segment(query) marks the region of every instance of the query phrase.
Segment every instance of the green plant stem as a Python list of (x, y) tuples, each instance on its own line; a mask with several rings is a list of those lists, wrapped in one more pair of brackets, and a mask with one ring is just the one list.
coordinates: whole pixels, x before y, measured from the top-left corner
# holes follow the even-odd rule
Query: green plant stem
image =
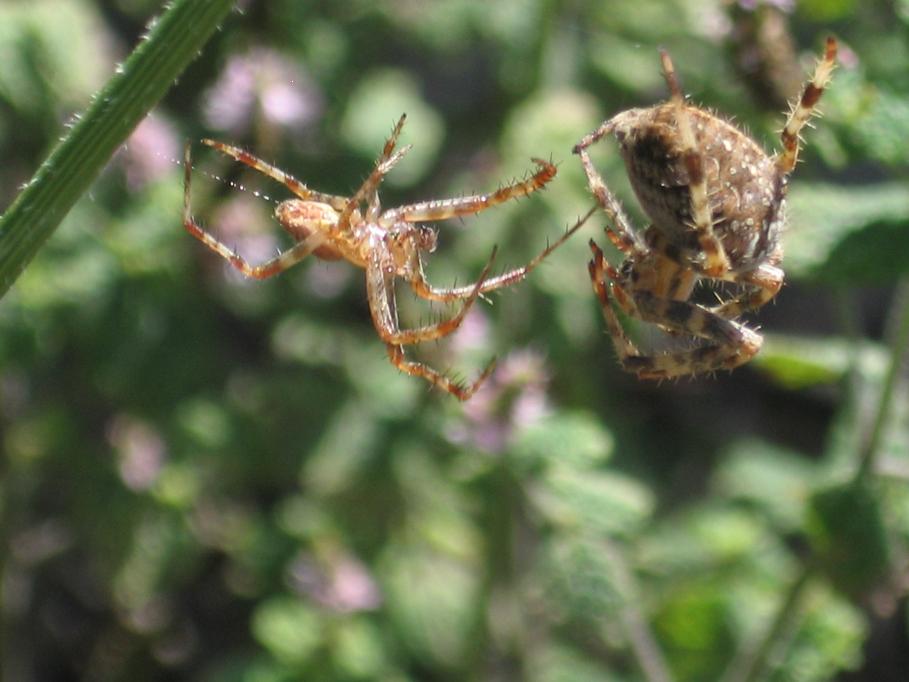
[(88, 189), (109, 159), (142, 119), (163, 96), (174, 81), (196, 55), (233, 6), (235, 0), (175, 0), (154, 24), (147, 35), (104, 87), (94, 97), (91, 105), (40, 167), (34, 176), (0, 219), (0, 297), (7, 291), (77, 201)]
[(618, 590), (624, 597), (621, 613), (623, 628), (633, 654), (647, 682), (669, 682), (673, 679), (661, 650), (648, 626), (647, 621), (640, 607), (641, 599), (641, 591), (623, 552), (614, 542), (605, 541), (603, 548), (613, 570), (613, 577)]
[(477, 612), (478, 622), (474, 628), (475, 640), (469, 674), (470, 679), (488, 679), (492, 676), (490, 668), (507, 669), (517, 680), (526, 678), (526, 653), (529, 649), (528, 632), (523, 615), (519, 595), (521, 568), (517, 557), (523, 498), (520, 484), (504, 460), (489, 473), (490, 492), (484, 516), (486, 555), (484, 565), (488, 568), (481, 589), (480, 603), (489, 605), (489, 612), (482, 608)]
[[(857, 485), (874, 471), (874, 463), (883, 439), (897, 382), (909, 354), (909, 278), (904, 278), (898, 285), (891, 308), (888, 329), (890, 351), (890, 362), (881, 389), (874, 421), (860, 453), (858, 466), (853, 480)], [(757, 646), (735, 661), (724, 678), (724, 682), (753, 682), (761, 677), (768, 666), (770, 658), (779, 640), (783, 639), (795, 617), (805, 589), (810, 583), (814, 569), (807, 564), (793, 583), (770, 628)]]
[(888, 324), (888, 335), (890, 339), (890, 363), (883, 383), (875, 417), (871, 430), (859, 456), (859, 462), (855, 477), (855, 483), (860, 482), (873, 472), (875, 459), (879, 451), (887, 424), (895, 388), (902, 368), (909, 353), (909, 278), (903, 278), (897, 287), (891, 307), (891, 312)]
[(755, 647), (747, 649), (742, 655), (735, 658), (723, 678), (723, 682), (755, 682), (761, 678), (769, 665), (772, 656), (779, 642), (783, 640), (790, 629), (797, 615), (805, 589), (811, 582), (814, 572), (808, 565), (802, 567), (800, 572), (790, 587), (770, 627)]

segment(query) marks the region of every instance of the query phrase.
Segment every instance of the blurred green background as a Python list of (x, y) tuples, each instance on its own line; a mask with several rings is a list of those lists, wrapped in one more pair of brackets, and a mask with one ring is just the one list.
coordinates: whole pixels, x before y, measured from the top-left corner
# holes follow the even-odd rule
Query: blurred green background
[[(907, 1), (566, 0), (304, 1), (242, 2), (159, 108), (147, 118), (0, 304), (0, 486), (2, 674), (6, 680), (282, 680), (799, 681), (908, 680), (909, 403), (897, 336), (909, 317), (909, 9)], [(601, 212), (528, 279), (478, 307), (451, 339), (415, 348), (416, 357), (472, 377), (493, 354), (499, 366), (483, 390), (465, 405), (392, 368), (370, 322), (362, 270), (313, 259), (266, 283), (247, 282), (182, 230), (183, 140), (210, 136), (246, 147), (322, 191), (347, 195), (360, 186), (399, 114), (409, 114), (401, 142), (415, 146), (382, 185), (384, 206), (491, 189), (532, 169), (531, 155), (555, 160), (560, 174), (545, 192), (441, 227), (439, 250), (428, 259), (429, 278), (440, 286), (474, 279), (495, 243), (501, 267), (523, 264), (593, 204), (571, 146), (611, 113), (665, 98), (656, 48), (667, 47), (693, 100), (727, 113), (771, 150), (788, 105), (829, 33), (841, 40), (841, 63), (793, 180), (783, 293), (755, 317), (768, 338), (760, 359), (730, 375), (656, 384), (620, 372), (586, 275), (587, 239), (603, 241)], [(0, 205), (7, 206), (80, 110), (135, 45), (163, 3), (146, 0), (1, 0), (0, 16)], [(287, 190), (196, 144), (193, 202), (196, 218), (249, 258), (262, 261), (287, 244), (270, 213)], [(597, 147), (594, 159), (639, 226), (644, 224), (611, 140)], [(402, 320), (411, 326), (443, 313), (401, 289)], [(634, 329), (644, 346), (661, 342), (652, 329)]]

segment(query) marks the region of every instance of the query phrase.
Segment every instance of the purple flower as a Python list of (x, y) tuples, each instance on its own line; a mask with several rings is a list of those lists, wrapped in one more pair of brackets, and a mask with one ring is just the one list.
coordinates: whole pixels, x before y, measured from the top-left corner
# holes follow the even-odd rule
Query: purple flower
[(258, 48), (245, 55), (231, 58), (217, 82), (203, 95), (205, 120), (210, 127), (236, 134), (246, 133), (260, 116), (267, 123), (283, 128), (292, 129), (304, 127), (320, 116), (324, 106), (324, 99), (321, 92), (307, 72), (278, 53), (264, 48)]

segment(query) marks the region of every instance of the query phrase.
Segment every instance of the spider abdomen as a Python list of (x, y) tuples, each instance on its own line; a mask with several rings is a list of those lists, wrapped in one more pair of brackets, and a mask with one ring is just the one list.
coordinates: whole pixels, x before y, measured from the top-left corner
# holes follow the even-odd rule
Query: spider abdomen
[[(773, 160), (756, 143), (730, 123), (695, 106), (685, 106), (695, 139), (702, 156), (702, 165), (714, 229), (724, 248), (732, 269), (742, 269), (777, 252), (784, 217), (784, 179)], [(653, 222), (654, 227), (679, 248), (692, 251), (698, 249), (697, 234), (692, 227), (690, 184), (691, 178), (676, 120), (675, 104), (667, 103), (653, 107), (628, 111), (615, 130), (631, 184), (644, 211)]]

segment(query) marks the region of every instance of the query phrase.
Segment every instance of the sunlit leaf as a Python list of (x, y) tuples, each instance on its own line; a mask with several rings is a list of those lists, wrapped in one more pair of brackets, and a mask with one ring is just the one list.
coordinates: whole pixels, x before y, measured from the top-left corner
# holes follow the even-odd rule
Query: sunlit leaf
[(792, 183), (790, 227), (786, 235), (786, 270), (792, 277), (808, 277), (841, 284), (847, 282), (883, 282), (909, 270), (909, 185), (903, 182), (889, 182), (857, 187), (846, 187)]

